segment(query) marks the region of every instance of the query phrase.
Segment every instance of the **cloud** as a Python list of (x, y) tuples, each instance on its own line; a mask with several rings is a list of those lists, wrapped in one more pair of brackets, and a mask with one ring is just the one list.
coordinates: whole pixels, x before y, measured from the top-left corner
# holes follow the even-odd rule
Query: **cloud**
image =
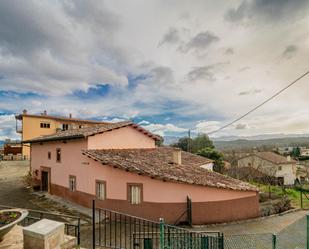
[(159, 47), (160, 46), (164, 44), (176, 44), (180, 42), (181, 40), (179, 32), (179, 30), (175, 28), (171, 28), (166, 32), (168, 33), (165, 33), (162, 39), (159, 43)]
[(11, 114), (3, 114), (5, 115), (0, 115), (0, 140), (4, 140), (9, 138), (14, 139), (20, 139), (20, 136), (16, 134), (15, 129), (15, 116)]
[(298, 47), (295, 45), (291, 45), (287, 46), (282, 54), (282, 58), (283, 57), (287, 59), (291, 59), (298, 51)]
[(224, 53), (228, 55), (234, 54), (235, 52), (233, 48), (227, 48)]
[(216, 80), (216, 79), (213, 72), (213, 66), (206, 66), (202, 67), (196, 67), (188, 73), (188, 77), (189, 81), (194, 81), (192, 82), (199, 80), (204, 80), (212, 82)]
[(53, 95), (61, 95), (73, 92), (75, 90), (85, 90), (92, 86), (102, 82), (117, 85), (127, 85), (126, 73), (112, 67), (112, 61), (124, 62), (125, 58), (123, 51), (112, 44), (113, 37), (121, 25), (118, 18), (107, 9), (102, 2), (99, 6), (96, 1), (78, 1), (52, 2), (38, 2), (34, 1), (24, 2), (5, 1), (0, 3), (0, 72), (4, 77), (0, 79), (0, 83), (3, 89), (21, 92), (26, 91), (31, 91), (39, 93), (47, 93)]
[(224, 17), (226, 21), (233, 22), (237, 22), (245, 20), (256, 19), (263, 21), (287, 21), (291, 22), (299, 18), (303, 18), (308, 11), (309, 2), (306, 0), (252, 0), (243, 0), (237, 7), (231, 8), (225, 13)]
[(200, 52), (203, 51), (212, 45), (220, 40), (220, 38), (211, 32), (209, 31), (204, 31), (206, 32), (201, 32), (196, 35), (190, 39), (187, 43), (179, 48), (179, 50), (185, 53), (189, 52), (190, 51)]
[(187, 132), (188, 130), (184, 128), (179, 127), (173, 124), (168, 123), (166, 124), (159, 124), (151, 123), (153, 124), (141, 125), (145, 128), (156, 134), (161, 135), (159, 136), (164, 136), (170, 134)]
[(243, 91), (238, 93), (238, 95), (242, 96), (247, 95), (252, 95), (257, 94), (262, 92), (262, 90), (260, 89), (252, 89), (254, 90)]
[(192, 131), (196, 133), (204, 133), (206, 134), (216, 130), (220, 128), (221, 126), (221, 122), (217, 121), (199, 121), (196, 125), (194, 129)]
[(248, 129), (248, 125), (246, 124), (240, 123), (236, 125), (235, 128), (237, 130), (241, 130)]

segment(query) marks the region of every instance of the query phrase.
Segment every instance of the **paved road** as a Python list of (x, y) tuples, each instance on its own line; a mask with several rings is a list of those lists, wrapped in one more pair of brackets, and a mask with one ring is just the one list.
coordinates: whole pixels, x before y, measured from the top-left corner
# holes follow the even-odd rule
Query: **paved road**
[(277, 249), (306, 249), (306, 216), (309, 211), (298, 211), (279, 216), (270, 217), (249, 222), (244, 222), (239, 224), (221, 225), (206, 227), (200, 227), (193, 229), (197, 231), (210, 230), (223, 232), (225, 237), (225, 249), (273, 249), (272, 244), (273, 234), (276, 234), (277, 242)]

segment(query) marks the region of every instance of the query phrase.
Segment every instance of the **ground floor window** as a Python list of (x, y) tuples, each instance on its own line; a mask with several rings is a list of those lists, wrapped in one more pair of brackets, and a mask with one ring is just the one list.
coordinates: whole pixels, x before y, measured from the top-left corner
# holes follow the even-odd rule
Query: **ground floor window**
[(142, 201), (142, 184), (128, 184), (128, 201), (132, 204), (140, 204)]
[(104, 181), (96, 181), (96, 197), (101, 200), (105, 200), (106, 198), (106, 182)]
[(74, 176), (70, 175), (69, 178), (69, 190), (73, 192), (76, 191), (76, 176)]

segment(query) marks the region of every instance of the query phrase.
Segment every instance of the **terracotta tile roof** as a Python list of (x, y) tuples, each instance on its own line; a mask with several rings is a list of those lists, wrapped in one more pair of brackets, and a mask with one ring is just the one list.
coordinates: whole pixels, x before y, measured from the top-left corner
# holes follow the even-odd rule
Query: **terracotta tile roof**
[(273, 152), (257, 152), (250, 154), (239, 159), (245, 158), (250, 156), (255, 155), (263, 159), (271, 162), (275, 164), (283, 164), (296, 163), (296, 161), (292, 159), (290, 161), (285, 157), (277, 154)]
[(15, 115), (15, 118), (19, 120), (22, 120), (23, 117), (31, 117), (44, 119), (44, 118), (56, 120), (60, 121), (71, 122), (85, 123), (96, 124), (107, 124), (108, 122), (97, 121), (93, 120), (81, 119), (77, 118), (73, 118), (61, 116), (51, 115), (47, 115), (25, 114), (17, 114), (19, 115)]
[(122, 121), (124, 122), (111, 123), (107, 123), (99, 125), (95, 125), (78, 129), (71, 129), (64, 131), (60, 131), (50, 135), (47, 135), (35, 138), (28, 140), (24, 140), (23, 143), (32, 143), (49, 141), (62, 140), (81, 138), (86, 138), (86, 137), (105, 132), (117, 129), (124, 127), (131, 126), (139, 131), (152, 138), (159, 141), (159, 137), (153, 134), (141, 127), (134, 123), (130, 121)]
[(109, 165), (123, 170), (157, 179), (168, 181), (199, 185), (226, 189), (252, 191), (257, 191), (256, 187), (249, 184), (227, 176), (201, 168), (200, 166), (212, 162), (212, 160), (186, 152), (181, 151), (182, 160), (182, 164), (180, 165), (172, 163), (172, 155), (175, 148), (165, 147), (159, 147), (152, 149), (143, 149), (93, 150), (87, 150), (83, 151), (83, 154), (95, 160), (100, 162), (104, 165)]

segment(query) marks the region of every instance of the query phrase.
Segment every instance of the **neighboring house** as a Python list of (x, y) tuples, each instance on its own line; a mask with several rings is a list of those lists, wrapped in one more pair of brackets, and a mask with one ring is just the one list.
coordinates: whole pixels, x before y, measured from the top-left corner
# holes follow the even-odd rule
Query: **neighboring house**
[(158, 137), (132, 122), (116, 123), (59, 132), (55, 134), (25, 141), (31, 143), (31, 171), (35, 182), (40, 185), (42, 190), (90, 208), (93, 199), (97, 199), (98, 206), (153, 220), (163, 218), (169, 223), (186, 220), (185, 214), (187, 207), (187, 195), (192, 199), (192, 218), (194, 224), (201, 224), (232, 221), (250, 218), (259, 216), (259, 202), (258, 189), (250, 184), (204, 169), (210, 167), (212, 160), (173, 148), (167, 147), (156, 147), (155, 143)]
[(254, 152), (254, 153), (247, 155), (243, 157), (238, 160), (238, 168), (247, 167), (252, 167), (260, 172), (269, 176), (277, 178), (279, 183), (280, 182), (285, 185), (293, 185), (296, 179), (296, 161), (292, 160), (290, 156), (285, 157), (272, 152)]
[(309, 155), (309, 149), (307, 148), (300, 148), (300, 156), (304, 157), (308, 157)]
[(8, 139), (6, 139), (4, 144), (3, 147), (3, 159), (6, 160), (21, 160), (23, 159), (22, 154), (22, 145), (20, 141), (16, 141)]
[[(75, 129), (95, 125), (102, 124), (103, 122), (96, 121), (90, 120), (77, 119), (73, 118), (71, 114), (67, 117), (56, 116), (48, 115), (45, 110), (41, 115), (28, 114), (26, 110), (24, 110), (23, 113), (15, 116), (16, 122), (16, 132), (21, 133), (22, 137), (22, 141), (28, 140), (44, 135), (49, 135), (57, 132), (62, 130)], [(22, 153), (25, 158), (29, 159), (30, 153), (30, 145), (25, 143), (24, 142), (22, 149)]]

